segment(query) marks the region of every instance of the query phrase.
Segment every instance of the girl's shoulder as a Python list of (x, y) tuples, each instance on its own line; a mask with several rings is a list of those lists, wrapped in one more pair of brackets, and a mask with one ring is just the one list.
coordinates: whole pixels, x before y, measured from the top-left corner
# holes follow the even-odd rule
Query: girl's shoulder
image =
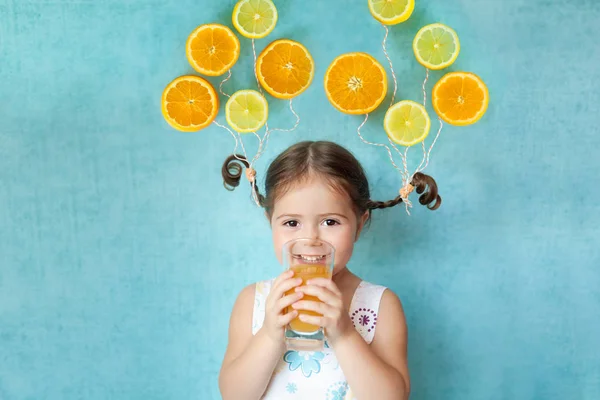
[(271, 289), (272, 284), (274, 280), (268, 280), (256, 282), (248, 285), (243, 288), (238, 295), (238, 301), (244, 303), (253, 303), (256, 296), (257, 297), (266, 297), (269, 293)]

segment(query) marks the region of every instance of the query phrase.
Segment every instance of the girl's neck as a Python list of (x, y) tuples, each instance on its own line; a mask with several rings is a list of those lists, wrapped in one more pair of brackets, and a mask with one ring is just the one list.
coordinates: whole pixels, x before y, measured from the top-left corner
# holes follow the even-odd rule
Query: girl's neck
[(361, 279), (355, 275), (349, 270), (345, 267), (334, 275), (332, 279), (342, 293), (345, 309), (349, 310), (355, 293), (361, 281)]
[(360, 278), (355, 275), (346, 267), (344, 268), (331, 277), (333, 281), (343, 292), (346, 287), (356, 287), (357, 281), (360, 282)]

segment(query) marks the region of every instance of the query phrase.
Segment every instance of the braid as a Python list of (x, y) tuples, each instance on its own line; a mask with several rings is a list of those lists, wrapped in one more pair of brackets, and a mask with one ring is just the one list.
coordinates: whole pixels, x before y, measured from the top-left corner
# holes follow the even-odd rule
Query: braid
[[(247, 168), (247, 173), (249, 172), (250, 164), (244, 156), (232, 154), (233, 155), (228, 156), (223, 164), (222, 169), (223, 185), (227, 190), (232, 191), (238, 186), (239, 186), (243, 168)], [(265, 198), (260, 192), (256, 182), (255, 176), (252, 176), (251, 184), (257, 195), (259, 203), (263, 208), (265, 205)]]
[[(410, 184), (415, 187), (417, 193), (420, 194), (419, 203), (426, 206), (431, 210), (436, 210), (440, 207), (442, 200), (438, 193), (437, 184), (433, 178), (420, 172), (416, 172), (413, 177)], [(366, 204), (367, 210), (382, 209), (393, 207), (403, 202), (402, 196), (398, 196), (394, 199), (385, 202), (369, 200)]]
[(403, 202), (403, 200), (401, 196), (399, 196), (394, 199), (385, 202), (369, 200), (366, 205), (367, 209), (371, 210), (376, 209), (383, 209), (393, 207)]
[(441, 206), (442, 200), (438, 193), (438, 189), (436, 181), (430, 176), (424, 174), (418, 171), (413, 177), (411, 184), (416, 188), (416, 192), (421, 195), (419, 199), (420, 204), (426, 206), (431, 210), (437, 210)]
[(224, 163), (223, 162), (222, 171), (223, 183), (225, 188), (230, 191), (233, 191), (239, 184), (242, 173), (243, 167), (248, 168), (250, 165), (244, 156), (238, 155), (233, 154), (228, 156)]

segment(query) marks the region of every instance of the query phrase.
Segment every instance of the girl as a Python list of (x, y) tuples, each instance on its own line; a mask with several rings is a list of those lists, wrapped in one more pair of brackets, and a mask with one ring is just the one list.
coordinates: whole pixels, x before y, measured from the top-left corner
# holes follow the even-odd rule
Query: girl
[[(407, 328), (401, 302), (395, 294), (383, 287), (364, 282), (347, 268), (356, 241), (374, 209), (392, 207), (402, 202), (402, 195), (388, 202), (372, 201), (366, 176), (359, 162), (349, 151), (332, 142), (303, 142), (292, 146), (277, 157), (267, 169), (265, 195), (257, 194), (271, 225), (274, 248), (280, 263), (283, 244), (295, 238), (319, 238), (332, 244), (336, 250), (335, 263), (332, 280), (314, 279), (305, 286), (288, 271), (272, 281), (262, 282), (243, 288), (234, 306), (230, 320), (229, 341), (219, 379), (221, 393), (224, 400), (293, 399), (379, 400), (408, 398), (410, 387), (407, 359)], [(327, 338), (324, 351), (314, 352), (285, 351), (284, 327), (298, 315), (298, 310), (313, 310), (323, 317), (300, 316), (302, 321), (324, 327)], [(441, 204), (435, 181), (427, 175), (416, 173), (411, 183), (421, 195), (420, 203), (434, 210)], [(229, 156), (222, 169), (226, 187), (235, 188), (239, 183), (242, 168), (239, 160), (248, 168), (248, 163), (239, 156)], [(323, 303), (303, 300), (304, 295), (317, 296)], [(253, 169), (246, 173), (257, 193)], [(285, 295), (287, 291), (294, 288), (295, 294)], [(290, 305), (294, 311), (284, 313)]]

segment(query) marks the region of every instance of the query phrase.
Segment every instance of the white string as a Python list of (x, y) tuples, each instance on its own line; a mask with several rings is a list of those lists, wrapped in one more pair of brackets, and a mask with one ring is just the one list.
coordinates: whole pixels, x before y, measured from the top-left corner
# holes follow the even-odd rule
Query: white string
[[(426, 76), (424, 80), (422, 85), (423, 101), (423, 106), (426, 107), (427, 99), (426, 85), (428, 81), (429, 77), (429, 70), (430, 69), (426, 68)], [(425, 145), (425, 141), (422, 141), (421, 144), (423, 156), (418, 168), (417, 169), (417, 173), (423, 165), (427, 158), (427, 153)]]
[(390, 104), (390, 108), (394, 103), (395, 98), (397, 91), (397, 80), (395, 72), (393, 68), (393, 64), (391, 59), (387, 51), (386, 44), (389, 32), (387, 25), (382, 24), (385, 30), (385, 35), (382, 44), (382, 48), (386, 58), (389, 64), (394, 84), (394, 89), (392, 97)]
[[(389, 108), (393, 106), (397, 92), (398, 84), (396, 74), (393, 67), (393, 63), (387, 51), (387, 40), (389, 33), (388, 25), (382, 24), (385, 30), (384, 38), (382, 44), (382, 49), (389, 65), (394, 85), (394, 89), (390, 103)], [(402, 160), (403, 164), (403, 171), (396, 167), (396, 168), (401, 174), (404, 188), (409, 182), (409, 175), (407, 165), (407, 156), (408, 146), (404, 154), (399, 150), (394, 142), (388, 137), (388, 140), (393, 149), (398, 153)], [(402, 197), (406, 210), (407, 214), (410, 215), (410, 209), (412, 204), (407, 195)], [(389, 154), (391, 160), (392, 158), (391, 152), (387, 146), (385, 146)], [(393, 161), (391, 162), (396, 166)]]
[(229, 98), (230, 98), (230, 95), (224, 92), (222, 86), (223, 88), (223, 84), (227, 82), (231, 77), (232, 75), (231, 70), (228, 70), (228, 75), (220, 82), (219, 89), (220, 93), (225, 96)]
[(256, 155), (255, 155), (250, 163), (250, 167), (254, 167), (253, 166), (255, 162), (259, 157), (259, 153), (260, 155), (262, 153), (263, 141), (263, 140), (258, 133), (254, 132), (251, 133), (258, 139), (258, 149)]
[(402, 173), (402, 169), (396, 165), (395, 161), (394, 161), (392, 153), (390, 149), (387, 145), (383, 144), (370, 142), (365, 139), (362, 135), (360, 131), (367, 121), (369, 116), (369, 114), (365, 114), (365, 118), (358, 128), (357, 127), (357, 132), (360, 139), (366, 144), (374, 146), (381, 147), (385, 148), (388, 154), (390, 160), (392, 164), (398, 171)]
[(392, 140), (388, 137), (388, 140), (393, 149), (395, 150), (400, 157), (403, 163), (403, 170), (400, 171), (402, 177), (403, 185), (404, 185), (408, 184), (409, 176), (407, 168), (406, 154), (402, 152)]
[(239, 146), (239, 141), (237, 137), (230, 128), (219, 123), (215, 120), (214, 119), (213, 123), (218, 126), (226, 130), (230, 133), (233, 138), (235, 142), (235, 145), (233, 153), (234, 157), (240, 161), (245, 161), (243, 160), (237, 156), (237, 150)]
[(423, 102), (424, 107), (426, 107), (427, 98), (426, 85), (429, 79), (429, 70), (430, 69), (426, 68), (426, 76), (424, 81), (422, 85), (423, 99), (424, 99)]
[(425, 164), (421, 169), (421, 164), (417, 170), (417, 172), (422, 172), (428, 166), (430, 158), (431, 152), (437, 141), (440, 136), (441, 132), (443, 128), (443, 124), (442, 120), (438, 116), (439, 125), (440, 123), (439, 128), (434, 140), (427, 151)]
[[(365, 114), (365, 118), (362, 122), (357, 129), (357, 133), (360, 139), (366, 144), (374, 146), (381, 147), (385, 148), (388, 154), (389, 159), (396, 170), (400, 172), (403, 180), (403, 186), (406, 186), (405, 174), (403, 170), (395, 163), (392, 153), (390, 149), (387, 145), (368, 141), (363, 137), (360, 131), (362, 127), (366, 124), (369, 114)], [(403, 197), (403, 201), (406, 208), (406, 212), (410, 215), (409, 209), (413, 206), (408, 197)], [(405, 165), (405, 158), (399, 150), (390, 139), (390, 143), (395, 150), (399, 153), (402, 159)]]
[(403, 159), (404, 174), (405, 180), (404, 184), (408, 183), (409, 178), (408, 165), (408, 160), (407, 160), (409, 148), (411, 147), (407, 146), (406, 146)]
[(248, 158), (244, 144), (241, 136), (239, 132), (236, 132), (240, 145), (242, 149), (242, 152), (246, 160), (248, 160)]
[[(244, 144), (240, 134), (238, 132), (234, 133), (231, 129), (219, 123), (216, 120), (212, 122), (218, 126), (226, 130), (231, 134), (235, 141), (235, 147), (233, 152), (233, 156), (243, 164), (248, 161), (248, 159)], [(254, 182), (250, 182), (251, 188), (252, 197), (256, 205), (260, 207), (260, 202), (256, 190), (256, 186)], [(237, 152), (238, 146), (241, 146), (244, 158), (244, 159), (237, 156)], [(260, 139), (260, 137), (254, 131), (253, 133)]]
[[(389, 142), (393, 149), (398, 153), (401, 158), (403, 162), (403, 171), (399, 170), (401, 174), (403, 187), (404, 188), (412, 181), (412, 177), (409, 177), (407, 162), (407, 158), (408, 146), (406, 149), (405, 154), (401, 152), (393, 141), (388, 137)], [(408, 210), (412, 207), (412, 203), (407, 195), (402, 197), (404, 203), (406, 207), (406, 211), (409, 216), (411, 212)]]
[[(438, 119), (440, 126), (436, 135), (433, 141), (428, 150), (427, 150), (425, 145), (425, 141), (421, 142), (422, 146), (423, 156), (421, 161), (415, 173), (423, 171), (427, 167), (429, 163), (431, 152), (437, 141), (443, 128), (443, 124), (442, 120), (438, 117)], [(423, 104), (426, 108), (427, 98), (426, 85), (428, 81), (429, 77), (429, 69), (426, 68), (426, 76), (422, 85), (423, 99)]]
[[(258, 196), (257, 190), (257, 186), (255, 180), (255, 175), (249, 182), (251, 186), (251, 190), (252, 198), (256, 205), (259, 207), (261, 206), (260, 203)], [(241, 136), (238, 131), (237, 133), (242, 150), (244, 156), (247, 161), (249, 159), (248, 158), (244, 144)], [(250, 166), (246, 169), (252, 169), (252, 163), (250, 163)], [(259, 142), (260, 140), (260, 136), (254, 132), (253, 133), (259, 138)]]
[(254, 63), (254, 73), (257, 85), (259, 90), (261, 94), (264, 94), (258, 78), (257, 70), (256, 66), (257, 58), (255, 46), (255, 39), (252, 39), (251, 44), (252, 42), (252, 47)]
[(298, 128), (300, 121), (300, 117), (295, 111), (293, 107), (293, 99), (289, 99), (289, 108), (292, 113), (296, 119), (295, 123), (292, 128), (286, 129), (280, 128), (276, 128), (272, 129), (267, 127), (264, 135), (261, 141), (261, 145), (259, 147), (259, 151), (255, 157), (255, 161), (262, 156), (267, 146), (271, 133), (276, 131), (283, 132), (292, 132)]
[[(292, 132), (298, 128), (300, 121), (300, 117), (296, 112), (293, 106), (293, 99), (289, 99), (289, 108), (292, 114), (295, 116), (296, 120), (292, 128), (286, 129), (280, 128), (276, 128), (272, 129), (269, 127), (268, 120), (265, 124), (265, 132), (262, 138), (259, 143), (259, 149), (252, 162), (255, 162), (263, 155), (268, 143), (271, 133), (276, 131), (281, 132)], [(264, 93), (258, 77), (256, 65), (257, 59), (255, 43), (255, 39), (252, 39), (252, 47), (254, 63), (254, 73), (258, 89), (259, 89), (260, 93), (264, 95)]]

